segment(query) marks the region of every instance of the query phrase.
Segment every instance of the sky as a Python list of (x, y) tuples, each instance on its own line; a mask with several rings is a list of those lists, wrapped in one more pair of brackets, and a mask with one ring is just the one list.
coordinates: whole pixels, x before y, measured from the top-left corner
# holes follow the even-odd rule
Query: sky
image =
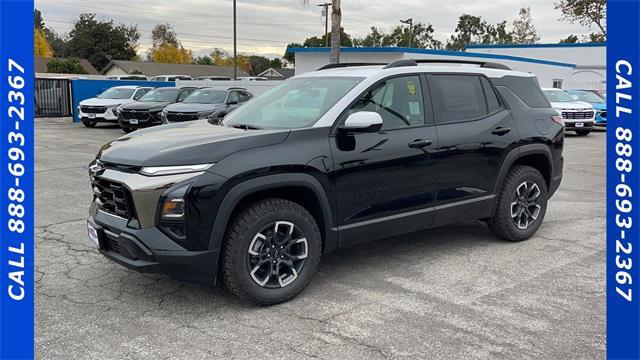
[[(102, 20), (112, 19), (123, 24), (137, 24), (141, 37), (138, 48), (139, 55), (147, 52), (151, 42), (151, 30), (157, 23), (168, 23), (172, 25), (184, 47), (192, 49), (196, 55), (205, 55), (215, 48), (231, 51), (233, 30), (232, 11), (232, 0), (120, 0), (98, 1), (74, 0), (35, 0), (35, 6), (42, 12), (46, 25), (60, 34), (67, 34), (80, 13), (95, 13)], [(393, 1), (371, 0), (342, 0), (342, 24), (346, 32), (356, 37), (365, 36), (372, 25), (387, 30), (399, 24), (398, 20), (413, 17), (414, 22), (431, 23), (435, 30), (435, 37), (444, 43), (454, 31), (459, 16), (464, 13), (479, 16), (492, 23), (507, 20), (510, 26), (522, 6), (531, 7), (534, 24), (541, 38), (540, 43), (555, 43), (571, 34), (581, 35), (591, 33), (588, 27), (559, 20), (561, 11), (554, 9), (554, 0), (534, 0), (526, 1), (504, 0), (413, 0)], [(238, 53), (257, 54), (272, 58), (282, 56), (289, 42), (303, 42), (307, 37), (324, 34), (324, 25), (319, 0), (237, 0)]]

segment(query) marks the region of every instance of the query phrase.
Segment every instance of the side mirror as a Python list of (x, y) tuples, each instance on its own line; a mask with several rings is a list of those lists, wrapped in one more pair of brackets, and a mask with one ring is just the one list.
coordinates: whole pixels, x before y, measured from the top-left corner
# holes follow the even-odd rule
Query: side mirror
[(229, 100), (228, 102), (227, 100), (227, 105), (237, 105), (238, 103), (238, 101), (236, 100)]
[(377, 132), (382, 129), (383, 121), (382, 117), (377, 112), (365, 111), (361, 111), (352, 114), (348, 116), (343, 125), (339, 127), (340, 131), (351, 133), (360, 132)]

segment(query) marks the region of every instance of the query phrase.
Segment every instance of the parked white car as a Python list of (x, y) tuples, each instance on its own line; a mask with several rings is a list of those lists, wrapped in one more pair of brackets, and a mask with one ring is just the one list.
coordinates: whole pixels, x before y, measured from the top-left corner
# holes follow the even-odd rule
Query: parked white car
[(159, 75), (151, 78), (150, 81), (168, 81), (173, 82), (177, 80), (192, 80), (192, 77), (187, 75)]
[(116, 108), (119, 106), (139, 99), (148, 92), (153, 89), (152, 87), (138, 86), (116, 86), (106, 90), (94, 98), (87, 99), (80, 102), (78, 108), (78, 119), (87, 127), (95, 127), (98, 122), (110, 122), (117, 123), (118, 119)]
[(566, 130), (575, 131), (578, 135), (583, 136), (587, 135), (593, 130), (595, 123), (595, 111), (592, 105), (588, 103), (576, 100), (568, 93), (562, 89), (550, 88), (543, 88), (543, 93), (553, 108), (559, 112), (563, 119)]

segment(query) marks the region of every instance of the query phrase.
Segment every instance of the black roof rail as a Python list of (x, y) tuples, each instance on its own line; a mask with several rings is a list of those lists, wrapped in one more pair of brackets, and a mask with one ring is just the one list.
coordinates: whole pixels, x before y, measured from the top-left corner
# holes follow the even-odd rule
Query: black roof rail
[(227, 90), (248, 90), (245, 87), (231, 86), (232, 87), (228, 87)]
[(385, 66), (384, 65), (384, 69), (400, 67), (411, 66), (417, 66), (417, 64), (416, 60), (412, 59), (404, 59), (400, 60), (397, 60), (390, 63)]
[(351, 67), (362, 66), (375, 66), (386, 65), (386, 63), (338, 63), (334, 64), (331, 64), (325, 65), (319, 68), (318, 70), (332, 69), (335, 68)]
[(474, 64), (484, 68), (489, 68), (505, 70), (512, 70), (508, 66), (499, 63), (470, 60), (446, 59), (419, 59), (413, 60), (417, 63), (441, 63), (445, 64), (449, 63), (458, 64)]

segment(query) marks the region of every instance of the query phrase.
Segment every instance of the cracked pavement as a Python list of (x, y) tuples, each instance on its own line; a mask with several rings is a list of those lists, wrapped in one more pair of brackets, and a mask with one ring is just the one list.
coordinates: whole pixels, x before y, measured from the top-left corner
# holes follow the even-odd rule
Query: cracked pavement
[(566, 139), (564, 181), (550, 202), (544, 223), (535, 237), (521, 243), (500, 242), (482, 223), (465, 223), (339, 250), (324, 257), (318, 274), (300, 297), (281, 305), (261, 308), (239, 301), (217, 288), (207, 288), (176, 281), (162, 275), (141, 274), (126, 269), (99, 255), (87, 238), (85, 221), (91, 194), (86, 167), (102, 144), (123, 134), (118, 128), (106, 127), (90, 129), (70, 124), (70, 119), (36, 119), (36, 240), (35, 351), (38, 359), (164, 359), (261, 358), (382, 359), (415, 358), (442, 359), (588, 359), (605, 357), (605, 132), (596, 132), (586, 137), (570, 136)]

